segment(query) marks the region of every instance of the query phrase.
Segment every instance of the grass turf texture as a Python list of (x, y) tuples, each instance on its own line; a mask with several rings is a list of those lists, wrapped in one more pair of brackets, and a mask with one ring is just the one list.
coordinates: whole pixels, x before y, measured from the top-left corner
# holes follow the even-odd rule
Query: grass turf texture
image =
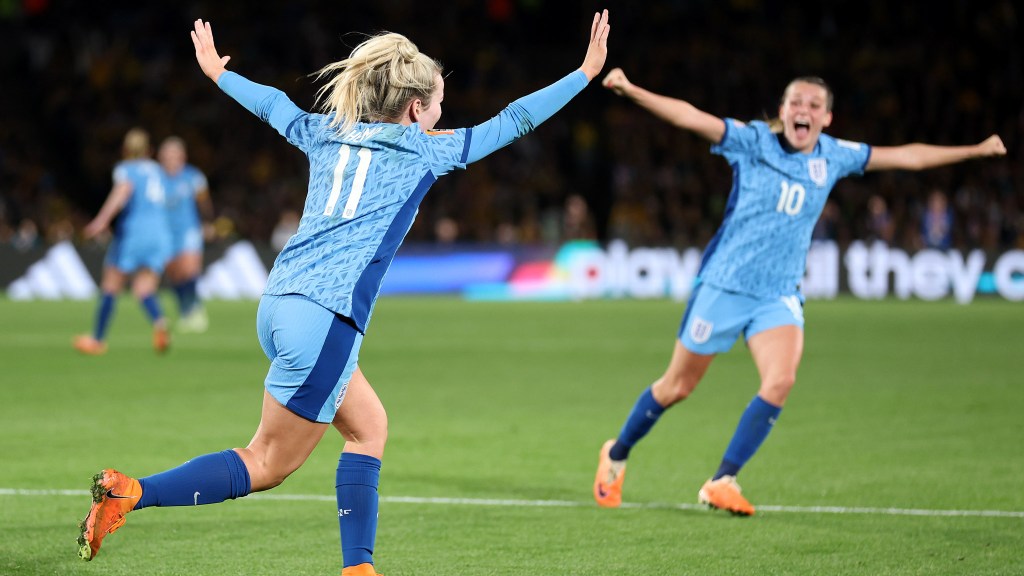
[[(987, 299), (963, 307), (950, 302), (809, 302), (806, 351), (796, 387), (772, 435), (740, 476), (746, 494), (763, 509), (750, 519), (692, 508), (700, 484), (714, 471), (743, 408), (757, 389), (757, 375), (742, 342), (716, 360), (696, 394), (669, 412), (631, 457), (623, 500), (637, 507), (603, 511), (592, 504), (590, 492), (598, 447), (617, 432), (638, 393), (661, 373), (669, 357), (683, 305), (669, 301), (495, 304), (441, 299), (382, 298), (361, 355), (361, 365), (390, 412), (390, 438), (382, 472), (377, 568), (386, 575), (620, 574), (943, 574), (1024, 574), (1024, 472), (1023, 305)], [(203, 335), (177, 335), (168, 356), (158, 357), (151, 351), (148, 327), (135, 303), (123, 296), (111, 329), (107, 356), (83, 357), (71, 350), (70, 337), (91, 325), (94, 303), (0, 303), (0, 574), (134, 574), (338, 574), (341, 565), (333, 487), (340, 437), (331, 430), (307, 463), (281, 486), (265, 494), (213, 506), (155, 509), (134, 513), (89, 564), (76, 557), (77, 525), (89, 508), (88, 479), (103, 466), (135, 475), (150, 475), (193, 457), (246, 443), (257, 426), (266, 361), (255, 338), (255, 303), (210, 303), (211, 330)], [(1016, 512), (1002, 517), (885, 514), (878, 510), (839, 514), (811, 510), (813, 506)], [(75, 492), (42, 495), (17, 490)]]

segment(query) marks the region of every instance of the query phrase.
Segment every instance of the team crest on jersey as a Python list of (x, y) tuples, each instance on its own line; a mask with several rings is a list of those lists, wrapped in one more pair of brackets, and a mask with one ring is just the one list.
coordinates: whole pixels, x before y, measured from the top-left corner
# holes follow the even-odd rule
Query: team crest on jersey
[(690, 332), (690, 336), (695, 343), (701, 344), (707, 342), (712, 335), (713, 327), (713, 323), (707, 321), (702, 318), (695, 316), (691, 325)]
[(811, 180), (820, 187), (825, 185), (828, 179), (826, 158), (814, 158), (808, 160), (808, 172)]

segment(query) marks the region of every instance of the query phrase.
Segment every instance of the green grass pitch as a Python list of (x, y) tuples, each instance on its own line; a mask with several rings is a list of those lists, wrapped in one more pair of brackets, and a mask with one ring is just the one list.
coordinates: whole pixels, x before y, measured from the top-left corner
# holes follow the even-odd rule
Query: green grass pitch
[[(362, 350), (361, 365), (389, 411), (390, 438), (382, 472), (376, 567), (385, 575), (744, 575), (1024, 575), (1024, 304), (985, 299), (964, 307), (947, 301), (812, 301), (807, 304), (806, 351), (796, 387), (773, 433), (739, 478), (759, 514), (743, 519), (695, 506), (698, 486), (714, 471), (742, 410), (757, 388), (756, 372), (742, 342), (717, 359), (695, 395), (669, 412), (632, 454), (621, 510), (599, 510), (589, 497), (598, 447), (619, 429), (638, 392), (659, 376), (667, 362), (684, 305), (668, 301), (613, 301), (570, 303), (470, 303), (448, 298), (382, 298)], [(122, 297), (110, 333), (110, 352), (104, 357), (79, 357), (70, 346), (71, 335), (90, 329), (93, 302), (0, 302), (0, 575), (256, 575), (339, 574), (340, 556), (333, 485), (341, 438), (331, 430), (303, 468), (271, 492), (213, 506), (155, 509), (133, 513), (90, 564), (76, 557), (77, 525), (89, 507), (88, 479), (103, 466), (142, 476), (175, 466), (194, 456), (246, 444), (258, 423), (266, 361), (255, 338), (255, 302), (209, 302), (211, 330), (203, 335), (177, 335), (169, 355), (157, 357), (150, 348), (148, 325), (131, 298)]]

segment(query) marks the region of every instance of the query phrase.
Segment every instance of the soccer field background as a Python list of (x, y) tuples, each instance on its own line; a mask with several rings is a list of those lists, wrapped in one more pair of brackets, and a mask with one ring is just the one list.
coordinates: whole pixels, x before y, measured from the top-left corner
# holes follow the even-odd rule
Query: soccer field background
[[(598, 509), (589, 495), (600, 444), (616, 434), (639, 392), (660, 375), (668, 360), (684, 304), (668, 301), (609, 301), (570, 303), (469, 303), (449, 298), (381, 298), (361, 353), (361, 366), (389, 411), (390, 435), (382, 471), (376, 565), (384, 575), (690, 574), (1024, 575), (1024, 304), (982, 299), (964, 307), (950, 302), (834, 300), (807, 303), (806, 350), (796, 386), (771, 436), (739, 477), (746, 494), (759, 509), (750, 519), (705, 510), (695, 504), (697, 488), (715, 469), (743, 408), (757, 389), (757, 374), (742, 342), (717, 359), (693, 397), (671, 409), (631, 456), (621, 510)], [(201, 335), (177, 335), (167, 356), (154, 355), (143, 316), (131, 298), (122, 297), (110, 333), (110, 351), (103, 357), (81, 357), (70, 348), (71, 335), (91, 328), (94, 302), (0, 302), (0, 575), (336, 574), (341, 571), (333, 480), (342, 440), (332, 429), (302, 469), (272, 491), (211, 507), (148, 509), (132, 514), (91, 563), (76, 558), (77, 528), (89, 506), (88, 479), (103, 466), (144, 477), (198, 455), (246, 444), (258, 423), (266, 361), (255, 337), (256, 302), (210, 302), (211, 330)]]

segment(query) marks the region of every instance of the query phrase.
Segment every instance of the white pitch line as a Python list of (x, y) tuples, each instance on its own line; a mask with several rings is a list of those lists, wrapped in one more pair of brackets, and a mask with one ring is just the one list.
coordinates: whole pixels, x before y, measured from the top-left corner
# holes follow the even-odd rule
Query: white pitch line
[[(756, 510), (763, 512), (816, 514), (848, 514), (937, 517), (979, 517), (1024, 518), (1024, 511), (915, 509), (884, 507), (799, 506), (759, 505)], [(499, 499), (393, 496), (382, 496), (379, 501), (386, 503), (511, 507), (587, 508), (595, 505), (589, 501)], [(41, 490), (0, 488), (0, 496), (88, 496), (92, 493), (87, 490)], [(307, 501), (319, 501), (334, 502), (336, 498), (332, 495), (262, 494), (247, 495), (246, 500)], [(627, 503), (622, 504), (621, 508), (636, 509), (706, 510), (706, 506), (697, 504), (675, 503)]]

